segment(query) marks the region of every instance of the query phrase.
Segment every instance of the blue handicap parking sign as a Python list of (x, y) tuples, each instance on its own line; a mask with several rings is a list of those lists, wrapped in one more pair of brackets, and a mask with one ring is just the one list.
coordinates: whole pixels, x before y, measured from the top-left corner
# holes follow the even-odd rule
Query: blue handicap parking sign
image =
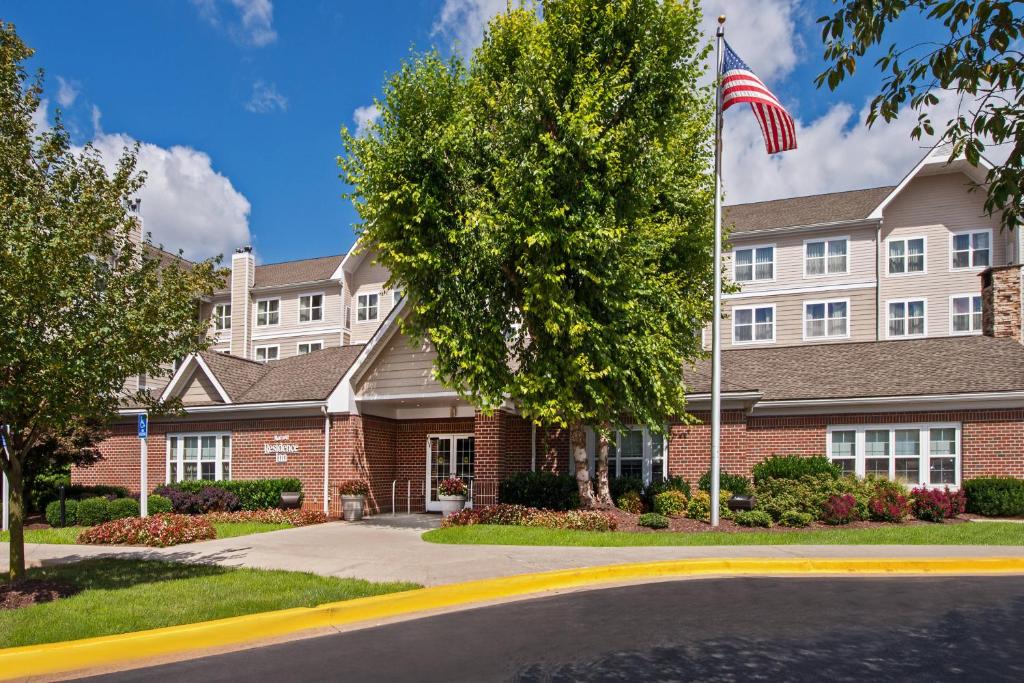
[(138, 414), (138, 436), (141, 440), (147, 438), (148, 434), (148, 416), (145, 414)]

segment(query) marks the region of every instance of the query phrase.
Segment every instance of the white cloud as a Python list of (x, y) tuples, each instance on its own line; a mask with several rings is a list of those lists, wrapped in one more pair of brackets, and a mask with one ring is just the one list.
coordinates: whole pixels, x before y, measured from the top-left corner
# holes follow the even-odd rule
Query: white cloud
[(57, 76), (58, 86), (57, 100), (61, 107), (66, 108), (72, 106), (78, 96), (80, 91), (79, 84), (76, 82), (67, 80), (60, 76)]
[[(142, 200), (141, 212), (145, 231), (152, 233), (153, 241), (174, 252), (181, 248), (187, 258), (198, 259), (221, 254), (230, 254), (236, 247), (250, 243), (248, 218), (251, 208), (249, 201), (234, 187), (229, 179), (212, 168), (212, 160), (206, 153), (184, 146), (173, 146), (168, 149), (149, 143), (141, 143), (138, 153), (138, 168), (147, 174), (145, 185), (138, 195)], [(93, 142), (108, 168), (112, 167), (125, 147), (131, 148), (137, 141), (124, 134), (99, 134)]]
[(288, 102), (287, 98), (278, 91), (275, 84), (266, 82), (262, 80), (257, 80), (253, 85), (252, 94), (248, 102), (244, 105), (247, 110), (254, 113), (268, 113), (276, 110), (281, 111), (287, 110)]
[[(230, 35), (240, 43), (257, 47), (262, 47), (276, 41), (278, 35), (273, 27), (273, 5), (271, 0), (191, 0), (199, 11), (201, 17), (213, 26), (227, 30)], [(224, 4), (230, 4), (237, 15), (226, 21), (222, 19), (220, 6)]]
[(356, 136), (362, 136), (368, 133), (373, 125), (379, 121), (381, 113), (377, 104), (373, 104), (355, 108), (353, 115), (353, 120), (356, 125)]
[(434, 24), (432, 34), (444, 36), (467, 57), (481, 42), (488, 22), (495, 16), (507, 9), (507, 0), (445, 0), (440, 15)]
[[(784, 77), (796, 66), (801, 45), (796, 24), (797, 4), (796, 0), (715, 0), (702, 3), (703, 19), (701, 23), (702, 32), (711, 40), (715, 39), (718, 15), (727, 15), (725, 38), (737, 53), (761, 79), (767, 82)], [(712, 76), (714, 62), (710, 63)]]
[(99, 107), (95, 105), (92, 105), (91, 110), (91, 122), (94, 136), (98, 136), (102, 134), (102, 124), (101, 126), (102, 113)]
[(37, 108), (33, 113), (31, 118), (36, 134), (42, 133), (50, 128), (49, 120), (48, 116), (49, 102), (48, 98), (42, 98)]

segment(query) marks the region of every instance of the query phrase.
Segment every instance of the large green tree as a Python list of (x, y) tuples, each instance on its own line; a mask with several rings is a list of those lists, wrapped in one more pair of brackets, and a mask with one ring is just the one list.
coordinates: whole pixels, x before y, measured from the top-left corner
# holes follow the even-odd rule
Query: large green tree
[(700, 332), (711, 315), (713, 178), (711, 162), (712, 91), (701, 84), (708, 47), (699, 30), (699, 3), (650, 0), (548, 0), (539, 9), (514, 9), (495, 18), (468, 64), (429, 53), (411, 57), (385, 85), (380, 121), (366, 137), (342, 133), (346, 153), (339, 161), (362, 220), (360, 237), (408, 294), (414, 311), (401, 325), (413, 339), (430, 339), (437, 351), (437, 377), (481, 409), (491, 410), (510, 398), (527, 420), (568, 428), (582, 501), (598, 505), (588, 473), (584, 425), (595, 425), (605, 436), (626, 417), (655, 429), (686, 414), (682, 367), (702, 354)]
[[(144, 373), (153, 377), (167, 374), (169, 362), (203, 348), (207, 322), (199, 319), (197, 299), (214, 291), (223, 275), (211, 260), (187, 268), (179, 258), (161, 264), (151, 246), (139, 240), (137, 219), (127, 206), (145, 179), (135, 170), (135, 153), (127, 149), (109, 174), (93, 148), (76, 153), (59, 118), (53, 128), (40, 131), (33, 124), (42, 92), (42, 72), (30, 80), (23, 64), (33, 53), (19, 38), (13, 25), (0, 22), (0, 424), (8, 427), (7, 448), (0, 452), (0, 465), (11, 486), (10, 579), (25, 577), (23, 476), (27, 467), (40, 468), (32, 459), (55, 457), (53, 444), (67, 442), (86, 425), (108, 425), (127, 398), (123, 389), (128, 378)], [(133, 398), (152, 402), (147, 395)]]
[[(1024, 0), (838, 0), (834, 13), (820, 18), (828, 68), (817, 77), (816, 84), (834, 89), (854, 73), (859, 61), (886, 40), (887, 32), (898, 22), (920, 22), (915, 32), (922, 37), (890, 44), (874, 64), (884, 76), (881, 88), (870, 104), (867, 125), (881, 119), (887, 122), (909, 112), (918, 115), (912, 138), (939, 133), (940, 141), (951, 143), (951, 159), (962, 156), (977, 167), (988, 145), (1005, 146), (1005, 160), (987, 171), (985, 211), (1000, 216), (1005, 229), (1021, 226), (1024, 204)], [(934, 107), (946, 98), (958, 101), (957, 114), (945, 121), (933, 122)]]

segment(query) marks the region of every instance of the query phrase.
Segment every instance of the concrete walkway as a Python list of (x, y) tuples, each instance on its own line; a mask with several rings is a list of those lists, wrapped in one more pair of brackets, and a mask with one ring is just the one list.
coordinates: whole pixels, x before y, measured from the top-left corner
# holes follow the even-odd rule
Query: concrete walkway
[[(622, 563), (678, 559), (723, 558), (865, 557), (872, 558), (951, 557), (1024, 557), (1024, 546), (899, 546), (887, 545), (643, 547), (616, 548), (456, 545), (429, 544), (419, 538), (425, 529), (437, 524), (429, 518), (399, 518), (391, 521), (381, 518), (358, 524), (338, 522), (164, 548), (130, 548), (109, 546), (53, 545), (31, 544), (25, 547), (30, 565), (69, 562), (95, 557), (170, 560), (188, 562), (210, 562), (225, 566), (307, 571), (329, 576), (362, 578), (375, 581), (403, 580), (432, 585), (542, 571)], [(0, 571), (6, 571), (8, 555), (7, 543), (0, 543)]]

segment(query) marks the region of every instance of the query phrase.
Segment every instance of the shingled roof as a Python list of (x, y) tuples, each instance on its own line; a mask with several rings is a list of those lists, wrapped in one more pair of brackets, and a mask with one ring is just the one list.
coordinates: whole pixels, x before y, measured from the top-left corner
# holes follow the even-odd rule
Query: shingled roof
[(893, 186), (872, 188), (734, 205), (724, 208), (724, 224), (732, 228), (733, 234), (767, 229), (859, 220), (867, 218), (894, 188)]
[[(779, 400), (865, 398), (885, 396), (909, 396), (1024, 391), (1024, 345), (1012, 340), (978, 336), (910, 340), (806, 345), (752, 349), (722, 350), (723, 392), (742, 390), (735, 387), (748, 387), (762, 392), (762, 401)], [(710, 393), (710, 361), (705, 360), (684, 374), (692, 393)]]
[(262, 363), (214, 352), (203, 352), (201, 356), (231, 400), (231, 404), (243, 404), (279, 402), (316, 401), (326, 400), (350, 368), (365, 346), (361, 344), (328, 348), (267, 363)]
[(344, 258), (344, 254), (255, 266), (254, 287), (268, 287), (325, 280), (330, 279)]

